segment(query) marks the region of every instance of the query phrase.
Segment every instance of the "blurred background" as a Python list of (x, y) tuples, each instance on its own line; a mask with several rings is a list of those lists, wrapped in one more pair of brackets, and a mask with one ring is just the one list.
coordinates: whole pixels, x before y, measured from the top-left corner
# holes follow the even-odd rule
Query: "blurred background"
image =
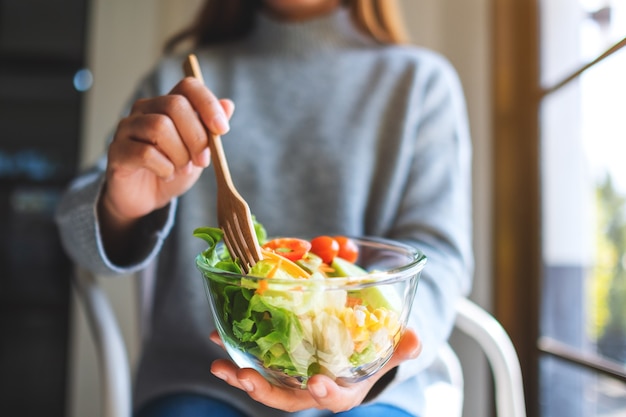
[[(474, 147), (474, 214), (476, 277), (471, 298), (493, 314), (504, 325), (514, 341), (522, 365), (529, 416), (550, 417), (626, 417), (626, 163), (626, 47), (626, 0), (401, 0), (412, 42), (444, 53), (458, 70), (466, 93)], [(0, 0), (0, 409), (24, 416), (98, 416), (101, 402), (97, 359), (84, 317), (70, 284), (73, 268), (60, 247), (51, 215), (62, 190), (76, 173), (93, 163), (104, 151), (105, 142), (136, 83), (155, 64), (165, 40), (191, 20), (202, 0)], [(465, 416), (489, 416), (492, 412), (491, 375), (479, 349), (459, 334), (453, 334), (453, 345), (467, 366)], [(136, 284), (132, 277), (99, 278), (114, 307), (133, 363), (139, 350)]]

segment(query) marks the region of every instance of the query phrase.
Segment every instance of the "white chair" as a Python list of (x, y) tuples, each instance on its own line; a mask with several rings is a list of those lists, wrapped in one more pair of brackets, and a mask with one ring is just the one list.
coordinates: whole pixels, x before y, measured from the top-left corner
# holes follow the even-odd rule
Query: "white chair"
[[(74, 281), (78, 296), (82, 303), (96, 347), (99, 362), (102, 391), (103, 417), (131, 417), (131, 372), (123, 339), (114, 314), (105, 294), (91, 274), (81, 270), (77, 270)], [(456, 329), (476, 341), (486, 356), (492, 371), (494, 384), (497, 417), (526, 417), (521, 370), (516, 352), (506, 332), (493, 316), (471, 301), (464, 299), (459, 302), (457, 309)], [(436, 386), (426, 395), (432, 399), (445, 398), (451, 411), (437, 410), (436, 417), (459, 415), (463, 399), (463, 384), (462, 367), (451, 349), (447, 348), (439, 354), (454, 385)]]
[(132, 413), (132, 401), (131, 374), (125, 344), (113, 310), (104, 291), (98, 286), (95, 276), (77, 267), (74, 277), (74, 284), (85, 313), (96, 349), (98, 358), (101, 384), (102, 408), (102, 417), (130, 417)]
[(457, 316), (455, 326), (457, 330), (473, 339), (484, 352), (491, 369), (494, 381), (496, 415), (500, 417), (526, 417), (526, 413), (522, 374), (517, 354), (510, 338), (502, 326), (493, 316), (476, 304), (467, 299), (461, 299), (457, 306)]

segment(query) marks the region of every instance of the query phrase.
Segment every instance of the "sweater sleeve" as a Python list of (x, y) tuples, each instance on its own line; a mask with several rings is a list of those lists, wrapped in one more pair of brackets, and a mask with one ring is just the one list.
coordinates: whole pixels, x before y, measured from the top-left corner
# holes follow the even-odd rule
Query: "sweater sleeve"
[(441, 346), (447, 342), (454, 324), (457, 300), (470, 292), (473, 275), (471, 200), (471, 145), (465, 105), (461, 84), (455, 71), (445, 59), (434, 55), (428, 74), (419, 81), (412, 98), (410, 122), (415, 136), (410, 172), (397, 217), (391, 232), (392, 237), (418, 247), (426, 254), (428, 261), (422, 273), (408, 326), (416, 330), (422, 343), (422, 352), (417, 359), (405, 362), (398, 368), (394, 384), (416, 374), (433, 364)]
[[(172, 200), (167, 206), (142, 218), (136, 232), (140, 234), (136, 240), (140, 244), (133, 247), (133, 253), (129, 255), (130, 263), (123, 265), (116, 265), (108, 257), (104, 247), (96, 207), (103, 189), (107, 158), (103, 156), (92, 168), (72, 181), (64, 193), (55, 213), (55, 219), (63, 247), (74, 263), (94, 273), (108, 275), (114, 274), (131, 273), (141, 269), (148, 265), (158, 252), (171, 229), (177, 205), (177, 199)], [(130, 103), (141, 97), (146, 97), (155, 95), (153, 76), (149, 76), (140, 86), (135, 93)]]

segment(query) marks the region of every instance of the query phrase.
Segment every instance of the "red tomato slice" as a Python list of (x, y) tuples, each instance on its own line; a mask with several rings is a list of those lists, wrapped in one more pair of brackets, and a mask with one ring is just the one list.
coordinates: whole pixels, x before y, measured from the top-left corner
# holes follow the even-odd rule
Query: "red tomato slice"
[(311, 240), (311, 247), (310, 251), (315, 254), (321, 258), (323, 262), (330, 265), (339, 252), (339, 243), (332, 237), (323, 235), (316, 237)]
[(339, 246), (339, 250), (337, 256), (350, 262), (355, 263), (358, 257), (358, 247), (355, 241), (345, 236), (335, 236), (334, 239), (338, 242)]
[(311, 243), (305, 240), (296, 238), (277, 238), (271, 240), (263, 245), (264, 249), (272, 251), (292, 261), (300, 260), (311, 248)]

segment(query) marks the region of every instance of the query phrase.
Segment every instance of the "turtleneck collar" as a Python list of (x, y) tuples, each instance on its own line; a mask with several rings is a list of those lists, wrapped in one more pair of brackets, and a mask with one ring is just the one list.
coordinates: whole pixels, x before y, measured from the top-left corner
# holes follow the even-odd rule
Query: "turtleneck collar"
[(263, 52), (286, 53), (300, 53), (308, 51), (335, 49), (339, 46), (366, 44), (372, 42), (356, 28), (347, 9), (339, 6), (334, 12), (314, 19), (296, 22), (279, 20), (263, 12), (258, 13), (253, 30), (250, 35), (249, 39), (254, 48)]

